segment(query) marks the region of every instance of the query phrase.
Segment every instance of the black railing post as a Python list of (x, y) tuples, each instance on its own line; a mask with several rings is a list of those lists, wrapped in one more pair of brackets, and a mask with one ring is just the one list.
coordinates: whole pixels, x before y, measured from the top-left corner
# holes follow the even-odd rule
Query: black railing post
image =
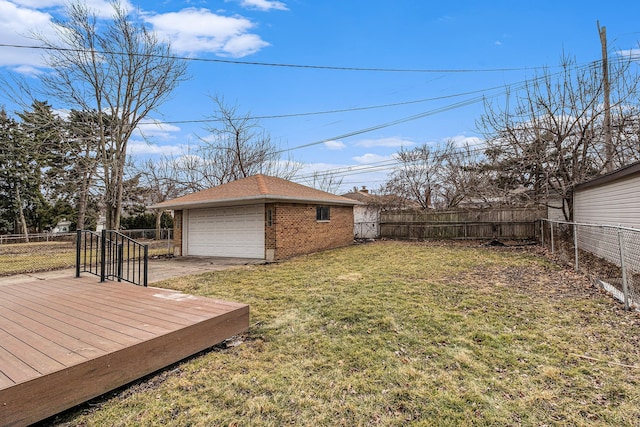
[(118, 252), (117, 255), (117, 274), (118, 282), (122, 282), (123, 264), (123, 243), (121, 243), (117, 245)]
[(144, 270), (143, 277), (143, 286), (147, 288), (148, 280), (148, 244), (144, 244), (144, 261), (143, 266)]
[(76, 278), (80, 277), (80, 266), (81, 250), (82, 234), (82, 230), (78, 229), (76, 235), (76, 274)]
[(100, 264), (100, 282), (104, 282), (106, 278), (105, 263), (106, 265), (106, 248), (107, 236), (106, 229), (103, 229), (101, 233), (100, 258), (101, 259)]

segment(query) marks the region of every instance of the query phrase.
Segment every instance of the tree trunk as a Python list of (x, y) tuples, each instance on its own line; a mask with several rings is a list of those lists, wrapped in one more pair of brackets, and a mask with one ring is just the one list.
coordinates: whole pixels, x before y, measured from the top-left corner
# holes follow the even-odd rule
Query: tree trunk
[(16, 186), (16, 202), (18, 210), (20, 224), (25, 237), (25, 243), (29, 243), (28, 229), (24, 212), (20, 193), (19, 186)]
[(163, 212), (164, 211), (160, 209), (155, 211), (156, 215), (156, 225), (155, 223), (156, 232), (155, 239), (157, 240), (161, 240), (161, 221)]

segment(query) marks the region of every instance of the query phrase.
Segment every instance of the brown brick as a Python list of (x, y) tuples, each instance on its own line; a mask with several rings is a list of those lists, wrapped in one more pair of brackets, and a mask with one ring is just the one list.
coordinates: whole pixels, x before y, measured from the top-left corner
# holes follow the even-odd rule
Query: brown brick
[(174, 219), (173, 242), (173, 256), (182, 256), (182, 240), (183, 234), (182, 236), (183, 222), (183, 214), (182, 210), (175, 210), (174, 213)]
[(274, 223), (272, 227), (266, 227), (266, 243), (267, 249), (274, 249), (274, 260), (285, 259), (293, 256), (321, 251), (328, 249), (350, 245), (353, 241), (353, 206), (330, 206), (330, 221), (316, 221), (316, 209), (318, 205), (310, 204), (276, 203), (273, 207), (273, 213)]

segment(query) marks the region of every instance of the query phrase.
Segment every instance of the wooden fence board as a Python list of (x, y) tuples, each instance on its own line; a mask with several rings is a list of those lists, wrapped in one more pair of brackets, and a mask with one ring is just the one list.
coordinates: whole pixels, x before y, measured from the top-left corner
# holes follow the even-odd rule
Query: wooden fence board
[(546, 210), (537, 208), (530, 209), (518, 208), (504, 208), (506, 209), (411, 212), (402, 211), (382, 212), (380, 226), (380, 237), (406, 239), (534, 239), (537, 233), (536, 221), (546, 215)]

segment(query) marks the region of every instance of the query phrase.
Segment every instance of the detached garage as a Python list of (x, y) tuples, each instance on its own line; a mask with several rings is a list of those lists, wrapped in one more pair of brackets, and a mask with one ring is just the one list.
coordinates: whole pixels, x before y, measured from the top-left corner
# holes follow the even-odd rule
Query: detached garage
[(618, 225), (635, 228), (640, 228), (640, 161), (578, 185), (574, 188), (573, 205), (574, 221), (581, 223)]
[(262, 175), (256, 175), (154, 205), (150, 208), (174, 210), (174, 254), (180, 256), (208, 256), (250, 258), (272, 260), (284, 259), (293, 256), (349, 245), (353, 240), (353, 206), (359, 202), (298, 184), (279, 178)]

